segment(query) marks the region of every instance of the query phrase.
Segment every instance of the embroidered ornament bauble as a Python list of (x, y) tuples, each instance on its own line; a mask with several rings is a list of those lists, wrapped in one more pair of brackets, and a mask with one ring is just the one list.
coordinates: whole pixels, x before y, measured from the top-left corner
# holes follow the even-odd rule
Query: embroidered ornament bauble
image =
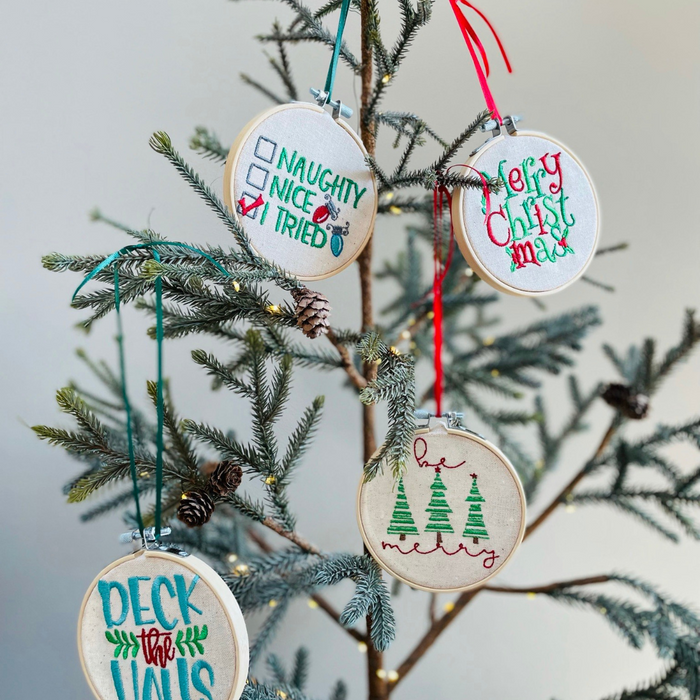
[(363, 539), (372, 556), (388, 573), (415, 588), (436, 592), (464, 591), (478, 586), (497, 574), (509, 560), (521, 542), (524, 533), (526, 508), (524, 493), (516, 472), (506, 457), (486, 440), (463, 430), (448, 429), (441, 421), (429, 429), (417, 429), (407, 469), (397, 483), (386, 465), (382, 474), (361, 485), (358, 496), (358, 522)]
[(513, 118), (503, 119), (509, 129), (497, 129), (494, 136), (473, 153), (462, 174), (472, 176), (475, 169), (487, 178), (501, 178), (501, 192), (491, 194), (488, 205), (480, 189), (456, 188), (453, 199), (452, 214), (456, 240), (468, 263), (482, 279), (499, 290), (513, 295), (540, 296), (560, 291), (584, 274), (595, 253), (599, 235), (600, 215), (594, 187), (584, 167), (571, 151), (550, 137), (542, 134), (515, 130)]
[(224, 179), (224, 198), (229, 209), (236, 213), (255, 251), (263, 257), (303, 280), (319, 280), (340, 272), (358, 257), (371, 236), (377, 207), (377, 191), (374, 177), (366, 162), (367, 154), (357, 134), (340, 118), (336, 119), (319, 106), (306, 103), (291, 103), (272, 108), (250, 122), (236, 140), (227, 158)]
[(78, 646), (83, 669), (94, 695), (100, 700), (191, 700), (202, 698), (213, 700), (237, 700), (243, 692), (248, 670), (248, 639), (244, 620), (233, 594), (214, 570), (197, 557), (160, 550), (143, 550), (118, 560), (103, 570), (90, 586), (83, 601), (78, 626)]

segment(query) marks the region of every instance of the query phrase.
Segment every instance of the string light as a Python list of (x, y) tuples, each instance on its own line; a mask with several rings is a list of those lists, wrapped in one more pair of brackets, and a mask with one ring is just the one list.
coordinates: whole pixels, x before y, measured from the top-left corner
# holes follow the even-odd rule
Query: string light
[(387, 675), (387, 673), (385, 669), (379, 668), (381, 669), (377, 669), (376, 674), (380, 679), (386, 679)]
[(309, 608), (314, 609), (318, 608), (319, 607), (318, 603), (314, 600), (313, 599), (309, 599), (307, 603)]
[(450, 601), (450, 602), (445, 603), (443, 607), (443, 610), (448, 613), (453, 611), (455, 607), (455, 603)]
[(245, 564), (239, 564), (234, 568), (233, 572), (235, 575), (243, 577), (249, 575), (249, 567)]
[(491, 336), (487, 336), (489, 337), (484, 338), (482, 342), (483, 346), (489, 346), (493, 345), (495, 341), (495, 337)]
[(606, 615), (608, 611), (605, 607), (600, 607), (599, 610), (601, 614)]
[(278, 603), (277, 602), (277, 601), (273, 599), (268, 602), (268, 606), (271, 608), (272, 608), (276, 607)]
[(358, 651), (361, 653), (366, 653), (367, 651), (367, 644), (364, 642), (359, 642), (358, 645)]
[(434, 313), (433, 311), (429, 311), (426, 315), (427, 318), (431, 320), (434, 318)]
[(238, 281), (234, 280), (233, 282), (232, 280), (232, 285), (235, 291), (235, 292), (239, 292), (241, 287)]
[(149, 476), (149, 472), (147, 471), (141, 471), (139, 475), (140, 477), (145, 478)]
[(276, 483), (276, 477), (273, 475), (269, 475), (265, 480), (265, 484), (270, 485), (272, 485)]
[(390, 682), (395, 682), (399, 679), (399, 675), (397, 671), (396, 670), (392, 670), (388, 673), (387, 677)]
[(394, 192), (388, 192), (387, 194), (386, 192), (385, 199), (386, 201), (390, 201), (394, 196)]
[(494, 369), (491, 370), (491, 376), (496, 377), (498, 377), (500, 374), (499, 370), (494, 368)]
[(229, 553), (226, 558), (228, 562), (228, 563), (232, 564), (236, 562), (238, 559), (238, 555), (234, 553)]
[(383, 84), (387, 84), (392, 78), (393, 77), (392, 74), (388, 73), (382, 77), (382, 82)]
[(526, 596), (529, 599), (535, 599), (537, 594), (534, 592), (531, 591), (527, 593)]
[(186, 492), (181, 494), (181, 500), (186, 500), (188, 498), (188, 494)]
[(280, 309), (278, 305), (272, 304), (267, 307), (267, 309), (268, 313), (275, 314), (276, 314), (280, 313)]
[(282, 698), (282, 700), (284, 700), (288, 697), (286, 693), (285, 692), (281, 690), (277, 690), (276, 693), (278, 697)]
[(402, 354), (400, 350), (394, 346), (390, 346), (390, 352), (396, 356), (400, 356)]
[(565, 507), (565, 511), (569, 513), (572, 513), (576, 511), (576, 506), (572, 504), (570, 504)]
[(395, 205), (391, 205), (389, 208), (389, 212), (394, 215), (398, 215), (402, 213), (402, 211), (401, 207)]

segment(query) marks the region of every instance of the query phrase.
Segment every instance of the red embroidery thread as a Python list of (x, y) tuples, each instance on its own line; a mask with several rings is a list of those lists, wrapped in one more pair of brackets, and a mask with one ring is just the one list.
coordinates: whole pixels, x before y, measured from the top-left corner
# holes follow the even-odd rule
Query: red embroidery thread
[[(467, 462), (463, 461), (455, 465), (447, 465), (445, 462), (445, 457), (441, 457), (439, 462), (434, 464), (425, 459), (428, 449), (426, 440), (420, 436), (414, 441), (413, 448), (414, 455), (419, 467), (431, 467), (436, 468), (436, 471), (443, 467), (447, 469), (455, 469), (462, 466)], [(420, 446), (421, 454), (419, 454), (419, 442)]]
[(248, 212), (256, 208), (264, 205), (264, 201), (261, 194), (259, 195), (256, 200), (249, 205), (245, 205), (245, 197), (241, 197), (241, 198), (238, 202), (241, 208), (241, 211), (244, 216), (248, 214)]
[(171, 632), (162, 632), (155, 627), (147, 631), (143, 628), (138, 636), (140, 637), (145, 661), (148, 665), (153, 664), (162, 668), (166, 668), (168, 661), (174, 659), (175, 655), (175, 650), (172, 645)]
[(405, 555), (414, 553), (422, 555), (429, 555), (441, 549), (445, 555), (453, 556), (461, 551), (473, 558), (477, 558), (484, 554), (488, 555), (482, 562), (483, 569), (491, 569), (499, 555), (496, 555), (495, 550), (482, 549), (477, 554), (472, 554), (464, 544), (460, 542), (457, 548), (453, 551), (446, 550), (442, 544), (436, 545), (433, 549), (425, 551), (418, 550), (420, 543), (416, 542), (412, 547), (405, 551), (398, 545), (382, 541), (382, 549), (392, 549), (397, 550), (400, 554)]

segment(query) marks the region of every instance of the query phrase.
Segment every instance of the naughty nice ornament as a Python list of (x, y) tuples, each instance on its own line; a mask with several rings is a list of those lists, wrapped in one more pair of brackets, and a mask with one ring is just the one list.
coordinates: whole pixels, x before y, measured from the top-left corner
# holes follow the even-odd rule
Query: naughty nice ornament
[(486, 440), (468, 432), (449, 429), (439, 421), (432, 429), (417, 430), (407, 468), (397, 483), (386, 464), (383, 473), (369, 482), (361, 484), (358, 497), (358, 520), (363, 539), (372, 556), (387, 572), (413, 587), (435, 592), (463, 591), (480, 585), (498, 573), (511, 557), (522, 540), (525, 524), (525, 498), (518, 476), (505, 456)]
[(233, 595), (213, 569), (196, 557), (154, 550), (146, 550), (120, 559), (103, 570), (91, 585), (84, 599), (78, 626), (78, 645), (83, 669), (94, 695), (101, 700), (237, 700), (243, 691), (248, 669), (248, 641), (244, 619)]
[(377, 208), (377, 192), (374, 177), (366, 162), (367, 154), (359, 138), (343, 120), (334, 118), (320, 107), (305, 103), (294, 103), (275, 107), (263, 113), (247, 125), (234, 144), (227, 159), (224, 180), (225, 201), (230, 210), (236, 213), (255, 251), (263, 257), (303, 280), (321, 279), (340, 272), (358, 257), (371, 235)]
[(572, 152), (549, 136), (516, 130), (507, 116), (510, 133), (502, 129), (500, 135), (490, 139), (472, 155), (463, 174), (472, 176), (475, 168), (487, 179), (500, 178), (502, 191), (491, 195), (488, 204), (481, 190), (457, 188), (453, 199), (452, 214), (457, 242), (467, 261), (480, 277), (498, 290), (515, 295), (536, 296), (560, 291), (584, 274), (594, 255), (598, 240), (600, 216), (594, 187), (585, 169)]

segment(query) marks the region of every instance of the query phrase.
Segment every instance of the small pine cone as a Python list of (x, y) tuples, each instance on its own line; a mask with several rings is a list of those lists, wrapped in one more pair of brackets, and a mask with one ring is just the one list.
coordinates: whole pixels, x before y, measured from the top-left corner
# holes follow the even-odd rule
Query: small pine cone
[(177, 510), (177, 518), (190, 528), (198, 527), (209, 521), (212, 515), (215, 506), (213, 500), (206, 492), (198, 490), (191, 490), (184, 494)]
[(635, 420), (643, 419), (647, 414), (649, 406), (649, 398), (643, 394), (633, 394), (631, 390), (628, 386), (618, 383), (611, 383), (605, 387), (602, 397), (606, 403), (620, 412), (628, 418)]
[(291, 293), (296, 303), (295, 313), (297, 320), (297, 325), (307, 337), (314, 339), (328, 332), (329, 326), (328, 320), (331, 308), (328, 299), (321, 294), (304, 287), (297, 289), (293, 289)]
[(209, 479), (208, 486), (211, 491), (221, 496), (225, 496), (235, 492), (240, 485), (242, 480), (242, 470), (240, 466), (230, 461), (226, 460), (218, 463)]

